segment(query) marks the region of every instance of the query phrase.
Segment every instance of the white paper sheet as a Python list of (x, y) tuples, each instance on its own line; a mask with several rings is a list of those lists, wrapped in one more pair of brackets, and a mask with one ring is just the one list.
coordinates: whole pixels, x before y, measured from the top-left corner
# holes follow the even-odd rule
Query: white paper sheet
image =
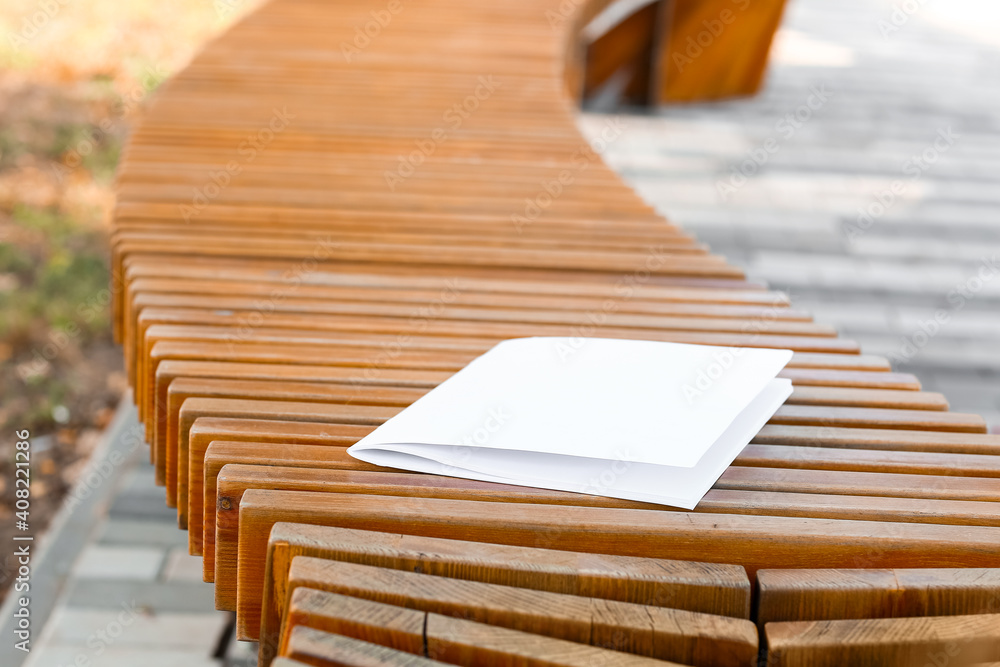
[(693, 508), (727, 467), (791, 393), (791, 382), (775, 378), (791, 357), (791, 351), (706, 346), (614, 339), (526, 338), (503, 341), (349, 449), (351, 455), (374, 464), (422, 472), (601, 495)]

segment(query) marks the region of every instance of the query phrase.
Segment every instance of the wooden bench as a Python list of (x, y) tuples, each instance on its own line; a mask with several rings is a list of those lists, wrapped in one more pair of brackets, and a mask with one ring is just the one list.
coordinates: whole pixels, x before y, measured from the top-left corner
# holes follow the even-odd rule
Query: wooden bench
[[(123, 156), (112, 243), (115, 326), (158, 480), (216, 590), (217, 607), (236, 611), (238, 637), (261, 640), (262, 661), (276, 665), (587, 664), (755, 664), (758, 650), (774, 664), (881, 664), (941, 649), (919, 627), (975, 647), (948, 662), (1000, 660), (990, 629), (1000, 556), (1000, 441), (978, 416), (950, 412), (945, 398), (796, 309), (655, 213), (601, 161), (602, 147), (621, 133), (613, 122), (588, 143), (573, 124), (578, 85), (587, 72), (580, 30), (608, 5), (604, 0), (392, 1), (378, 7), (358, 1), (272, 0), (208, 47), (159, 93)], [(590, 336), (791, 349), (792, 395), (693, 512), (599, 497), (404, 473), (363, 464), (344, 449), (502, 339), (536, 335), (570, 337), (569, 359)], [(743, 22), (734, 22), (685, 74), (702, 83), (701, 95), (734, 89), (718, 67), (749, 34), (772, 35), (783, 3), (749, 1)], [(591, 50), (591, 72), (615, 70), (623, 36), (648, 27), (640, 14)], [(696, 33), (718, 3), (672, 3), (672, 34)], [(649, 59), (645, 74), (668, 99), (692, 94), (683, 79), (659, 80)], [(763, 60), (747, 57), (739, 82), (758, 85)]]
[(684, 103), (753, 95), (762, 87), (772, 41), (784, 12), (785, 0), (628, 0), (621, 2), (591, 3), (610, 5), (593, 19), (590, 13), (581, 14), (581, 20), (591, 19), (581, 31), (583, 38), (583, 64), (568, 68), (568, 82), (571, 90), (577, 90), (584, 99), (592, 97), (604, 86), (617, 83), (624, 101), (640, 104)]

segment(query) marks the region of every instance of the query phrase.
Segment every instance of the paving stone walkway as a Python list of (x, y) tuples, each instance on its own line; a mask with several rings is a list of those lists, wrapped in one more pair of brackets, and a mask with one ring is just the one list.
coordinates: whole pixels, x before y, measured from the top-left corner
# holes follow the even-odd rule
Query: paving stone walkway
[[(628, 115), (623, 133), (603, 157), (656, 208), (760, 280), (791, 294), (795, 303), (862, 344), (865, 351), (892, 357), (895, 367), (918, 375), (928, 390), (944, 392), (955, 410), (982, 413), (995, 429), (1000, 428), (1000, 2), (983, 0), (790, 0), (764, 94), (752, 99), (662, 109), (651, 115)], [(608, 119), (592, 112), (580, 120), (585, 132), (597, 133)]]
[[(93, 514), (98, 519), (85, 528), (84, 545), (66, 560), (69, 566), (47, 622), (35, 638), (24, 667), (249, 667), (256, 664), (254, 646), (231, 640), (232, 615), (214, 610), (214, 586), (202, 582), (201, 558), (188, 555), (187, 533), (177, 528), (176, 511), (165, 507), (163, 487), (156, 487), (147, 447), (123, 445), (122, 439), (141, 432), (132, 405), (126, 405), (108, 436), (116, 441), (95, 457), (96, 468), (106, 471), (91, 488), (95, 495), (104, 494)], [(64, 574), (59, 565), (35, 573), (36, 578), (59, 578)], [(88, 522), (87, 512), (76, 512), (66, 518), (69, 525)], [(124, 459), (115, 458), (113, 451), (128, 453)]]

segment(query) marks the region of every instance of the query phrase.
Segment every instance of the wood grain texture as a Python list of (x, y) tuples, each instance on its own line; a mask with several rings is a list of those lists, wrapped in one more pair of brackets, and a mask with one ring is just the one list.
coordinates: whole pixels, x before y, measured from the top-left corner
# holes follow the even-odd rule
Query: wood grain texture
[(293, 629), (285, 648), (285, 657), (278, 658), (271, 662), (272, 667), (300, 667), (304, 665), (315, 667), (438, 667), (446, 664), (416, 655), (340, 635), (332, 634), (304, 626), (298, 626)]
[(275, 522), (284, 521), (516, 545), (611, 554), (741, 564), (753, 578), (757, 570), (779, 561), (790, 568), (817, 567), (991, 567), (996, 561), (1000, 528), (717, 514), (505, 503), (500, 514), (493, 503), (431, 498), (388, 498), (379, 496), (251, 489), (244, 494), (240, 505), (238, 567), (235, 578), (217, 567), (216, 603), (219, 608), (236, 610), (240, 633), (259, 627), (260, 606), (264, 588), (268, 536)]
[(487, 624), (701, 667), (747, 666), (757, 660), (757, 630), (751, 621), (653, 606), (569, 595), (369, 566), (300, 556), (295, 558), (289, 571), (288, 594), (290, 601), (296, 589), (304, 587)]
[[(299, 449), (288, 445), (304, 445), (308, 448), (314, 446), (348, 446), (371, 431), (371, 426), (341, 426), (337, 434), (331, 433), (327, 425), (308, 422), (293, 422), (276, 420), (213, 418), (195, 419), (189, 432), (189, 491), (188, 495), (189, 513), (189, 550), (192, 555), (201, 555), (204, 522), (209, 511), (214, 519), (214, 506), (217, 496), (214, 482), (215, 476), (206, 477), (205, 466), (217, 460), (219, 469), (227, 462), (238, 461), (244, 442), (252, 451), (254, 443), (265, 446), (264, 456), (272, 456), (275, 448), (268, 445), (281, 445), (284, 461), (288, 464), (296, 458), (293, 453)], [(218, 460), (214, 457), (211, 445), (217, 444)], [(258, 459), (244, 462), (260, 462)], [(205, 488), (210, 482), (212, 488)]]
[[(240, 502), (247, 489), (259, 489), (376, 495), (386, 497), (442, 498), (483, 502), (516, 503), (668, 511), (677, 510), (651, 504), (605, 497), (483, 482), (458, 478), (408, 473), (376, 468), (353, 459), (342, 449), (320, 448), (315, 462), (300, 461), (301, 467), (280, 466), (280, 453), (275, 451), (272, 465), (243, 465), (227, 463), (216, 473), (216, 463), (206, 467), (206, 478), (210, 486), (214, 474), (217, 493), (214, 518), (206, 516), (204, 543), (206, 572), (215, 569), (214, 581), (232, 580), (238, 549)], [(739, 468), (732, 468), (697, 506), (694, 512), (710, 514), (740, 514), (796, 517), (809, 516), (848, 520), (857, 519), (955, 525), (986, 525), (1000, 527), (998, 504), (980, 500), (937, 500), (943, 491), (939, 486), (920, 499), (879, 497), (876, 490), (849, 488), (833, 493), (763, 493), (745, 490), (726, 490), (725, 486)], [(776, 472), (775, 485), (780, 490), (781, 471)], [(927, 476), (928, 483), (936, 482), (937, 478)]]
[[(166, 397), (166, 414), (157, 416), (152, 447), (157, 451), (179, 447), (176, 488), (168, 488), (168, 497), (175, 493), (180, 527), (186, 527), (188, 510), (186, 492), (190, 481), (181, 462), (189, 434), (179, 439), (180, 410), (185, 400), (196, 397), (205, 398), (238, 398), (295, 402), (317, 402), (348, 403), (355, 405), (405, 406), (425, 393), (425, 389), (408, 386), (385, 386), (371, 387), (361, 394), (356, 385), (336, 383), (262, 381), (249, 380), (244, 373), (232, 377), (240, 377), (240, 383), (234, 383), (231, 378), (195, 378), (188, 376), (175, 380), (169, 384)], [(873, 405), (883, 401), (882, 405), (941, 410), (947, 406), (938, 401), (939, 395), (920, 392), (816, 387), (797, 387), (788, 401), (789, 405), (806, 404)], [(189, 433), (193, 421), (197, 416), (189, 417), (184, 423)], [(198, 456), (192, 451), (187, 464), (189, 469)], [(441, 378), (436, 378), (426, 382), (428, 387)], [(164, 459), (169, 467), (169, 458)]]
[[(205, 561), (206, 576), (212, 575), (207, 581), (214, 581), (214, 545), (216, 541), (217, 514), (220, 510), (220, 495), (218, 491), (219, 475), (225, 466), (246, 464), (257, 466), (279, 466), (283, 468), (305, 468), (315, 470), (377, 471), (386, 469), (363, 462), (347, 455), (342, 447), (330, 447), (319, 445), (301, 445), (293, 448), (269, 443), (218, 441), (213, 441), (206, 450), (203, 461), (202, 481), (204, 485), (203, 496), (196, 501), (200, 515), (197, 525), (193, 516), (188, 527), (189, 535), (199, 530), (197, 542), (198, 556), (208, 544)], [(230, 510), (237, 509), (242, 492), (229, 489), (225, 495)], [(190, 496), (194, 504), (195, 495), (193, 491)], [(262, 480), (266, 489), (269, 482)]]
[(751, 441), (755, 444), (766, 444), (894, 451), (908, 451), (1000, 455), (1000, 434), (966, 434), (931, 432), (912, 429), (893, 430), (862, 428), (837, 428), (822, 426), (789, 426), (767, 425)]
[(785, 622), (768, 623), (765, 628), (768, 650), (768, 664), (789, 667), (822, 667), (838, 665), (857, 665), (862, 666), (943, 664), (965, 666), (1000, 658), (1000, 615), (965, 616)]
[(447, 498), (502, 503), (512, 502), (595, 507), (609, 507), (643, 509), (658, 509), (656, 505), (599, 496), (578, 494), (433, 475), (416, 474), (376, 468), (352, 458), (343, 449), (324, 452), (324, 467), (304, 468), (227, 464), (218, 472), (215, 520), (205, 524), (204, 559), (205, 571), (215, 568), (215, 581), (229, 580), (235, 574), (238, 549), (240, 501), (247, 489), (260, 489), (321, 492), (328, 494), (368, 494), (382, 497), (383, 501), (389, 497)]
[(288, 628), (303, 626), (384, 645), (451, 664), (542, 665), (573, 667), (604, 665), (613, 667), (629, 665), (659, 667), (678, 664), (643, 657), (616, 650), (611, 650), (441, 615), (299, 587), (292, 595), (288, 615)]
[[(700, 511), (809, 515), (803, 503), (815, 507), (816, 514), (834, 518), (850, 518), (855, 511), (877, 518), (881, 504), (884, 519), (996, 525), (989, 505), (974, 506), (947, 505), (954, 501), (996, 499), (997, 484), (987, 479), (946, 480), (941, 477), (973, 476), (980, 478), (1000, 476), (999, 459), (991, 456), (872, 451), (868, 452), (804, 447), (750, 445), (734, 462), (735, 466), (754, 470), (730, 469), (719, 481), (699, 507)], [(286, 458), (290, 465), (319, 468), (374, 469), (333, 450), (305, 450), (298, 452), (276, 445), (246, 462), (281, 465)], [(737, 493), (719, 493), (724, 489), (739, 491), (761, 491), (941, 499), (942, 503), (931, 503), (906, 509), (907, 503), (901, 500), (851, 505), (849, 499), (787, 497), (783, 506), (777, 497), (763, 495), (742, 497)], [(223, 464), (244, 459), (226, 459), (235, 448), (234, 444), (205, 468), (203, 454), (196, 448), (191, 449), (189, 459), (192, 477), (204, 476), (205, 508), (214, 507), (214, 477)], [(364, 432), (355, 425), (330, 424), (323, 433), (344, 434), (337, 444), (350, 445)], [(208, 536), (212, 534), (214, 519), (208, 511), (203, 523)], [(844, 506), (839, 517), (830, 505), (831, 500)], [(820, 470), (842, 471), (834, 474), (818, 474)], [(191, 497), (200, 495), (201, 485), (197, 485)], [(912, 474), (929, 475), (924, 479), (913, 478)], [(739, 501), (757, 499), (756, 504)], [(259, 442), (258, 447), (266, 450), (268, 446)], [(200, 500), (188, 500), (200, 506)]]
[[(736, 465), (865, 471), (906, 472), (939, 475), (994, 475), (996, 457), (989, 455), (954, 456), (953, 452), (995, 452), (993, 442), (998, 436), (975, 436), (937, 435), (920, 432), (894, 432), (890, 444), (883, 444), (882, 431), (860, 430), (837, 430), (829, 451), (814, 448), (828, 446), (814, 435), (820, 430), (807, 427), (765, 427), (756, 440), (784, 443), (780, 446), (750, 445), (736, 461)], [(335, 453), (313, 449), (312, 445), (348, 446), (369, 431), (370, 427), (253, 420), (198, 418), (190, 433), (190, 485), (189, 502), (194, 509), (189, 532), (192, 553), (201, 554), (202, 526), (213, 532), (216, 496), (214, 479), (218, 469), (229, 462), (317, 467), (344, 467)], [(210, 456), (208, 475), (204, 471), (207, 445), (215, 439), (233, 441), (229, 444), (216, 443), (217, 456)], [(938, 514), (928, 513), (925, 505), (908, 515), (933, 522)], [(235, 438), (250, 441), (260, 440), (244, 457)], [(775, 505), (762, 497), (756, 506), (746, 506), (747, 511)], [(213, 581), (214, 570), (206, 567), (206, 580)], [(879, 448), (870, 452), (856, 450), (863, 445)], [(924, 488), (920, 483), (905, 483), (904, 488)], [(876, 490), (876, 485), (870, 480), (866, 495)], [(914, 455), (890, 453), (897, 450), (904, 452), (916, 450)], [(823, 498), (818, 496), (814, 503), (818, 511)], [(304, 448), (284, 446), (289, 444), (308, 444)], [(727, 500), (727, 511), (733, 511), (734, 503)], [(813, 500), (802, 496), (797, 501), (809, 503)], [(795, 447), (792, 442), (810, 446), (805, 449)], [(856, 506), (847, 511), (861, 511), (865, 509)], [(941, 449), (942, 454), (923, 451)], [(978, 513), (988, 521), (990, 515)], [(837, 446), (853, 449), (836, 450)]]
[(743, 569), (737, 566), (583, 553), (338, 528), (302, 524), (280, 523), (274, 525), (268, 542), (259, 634), (251, 634), (260, 640), (260, 661), (265, 665), (278, 646), (280, 622), (285, 614), (291, 565), (296, 558), (304, 556), (360, 564), (539, 591), (675, 609), (746, 619), (750, 613), (750, 584)]
[(762, 570), (758, 572), (758, 600), (756, 618), (759, 625), (774, 621), (847, 619), (988, 614), (1000, 614), (1000, 569), (952, 568), (947, 569)]

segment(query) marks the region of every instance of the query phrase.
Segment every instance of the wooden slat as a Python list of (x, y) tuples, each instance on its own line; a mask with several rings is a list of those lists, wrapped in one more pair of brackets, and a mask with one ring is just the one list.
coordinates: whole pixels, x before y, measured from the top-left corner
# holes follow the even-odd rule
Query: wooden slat
[[(215, 569), (214, 582), (232, 581), (238, 552), (240, 501), (249, 489), (260, 489), (373, 495), (412, 498), (435, 498), (506, 503), (535, 503), (543, 505), (664, 511), (660, 506), (613, 498), (499, 484), (433, 475), (421, 475), (361, 467), (340, 450), (324, 450), (321, 459), (307, 465), (313, 467), (291, 467), (227, 464), (218, 472), (215, 522), (206, 519), (204, 543), (205, 571)], [(999, 503), (875, 497), (825, 494), (781, 493), (753, 493), (745, 491), (729, 491), (717, 488), (710, 491), (695, 510), (702, 514), (737, 514), (798, 517), (809, 516), (848, 520), (857, 519), (955, 525), (984, 525), (1000, 527), (1000, 520), (995, 519)], [(730, 469), (720, 482), (736, 469)]]
[(963, 616), (787, 622), (769, 623), (765, 630), (768, 646), (768, 664), (789, 667), (830, 667), (844, 665), (870, 666), (939, 664), (965, 666), (1000, 658), (1000, 614)]
[(762, 84), (770, 46), (784, 10), (785, 0), (766, 0), (731, 2), (723, 0), (672, 0), (669, 21), (670, 28), (666, 46), (660, 54), (662, 74), (662, 101), (682, 102), (717, 99), (756, 93)]
[(306, 556), (375, 566), (554, 593), (658, 606), (746, 619), (749, 615), (750, 595), (749, 582), (742, 568), (725, 565), (591, 554), (433, 538), (296, 524), (277, 523), (269, 537), (260, 629), (261, 661), (265, 663), (277, 648), (280, 622), (285, 613), (290, 567), (296, 558)]
[(446, 664), (420, 656), (348, 637), (328, 633), (305, 626), (297, 626), (290, 634), (285, 650), (286, 657), (278, 658), (269, 664), (275, 667), (304, 667), (308, 665), (315, 667), (438, 667)]
[(492, 483), (433, 475), (420, 475), (388, 470), (373, 472), (352, 464), (355, 460), (341, 453), (328, 469), (225, 465), (218, 474), (217, 487), (218, 498), (215, 522), (206, 522), (204, 546), (204, 570), (215, 568), (215, 582), (230, 581), (235, 576), (238, 551), (240, 502), (247, 489), (263, 489), (375, 495), (385, 501), (387, 497), (445, 498), (504, 503), (510, 502), (597, 507), (609, 507), (643, 509), (657, 509), (655, 505), (611, 498)]
[(569, 595), (342, 562), (299, 556), (293, 560), (287, 583), (289, 599), (299, 587), (319, 590), (541, 635), (701, 667), (746, 667), (757, 657), (757, 632), (753, 622), (654, 606)]
[[(191, 457), (188, 528), (190, 554), (201, 555), (204, 522), (208, 518), (214, 522), (216, 496), (216, 481), (218, 472), (225, 463), (237, 461), (245, 443), (265, 445), (263, 450), (257, 449), (261, 456), (244, 460), (248, 463), (261, 463), (264, 458), (272, 456), (275, 449), (268, 446), (277, 443), (282, 445), (284, 465), (293, 465), (297, 457), (292, 453), (300, 449), (287, 445), (300, 444), (307, 445), (307, 449), (313, 446), (330, 444), (347, 446), (369, 431), (370, 427), (357, 426), (338, 429), (345, 435), (332, 435), (325, 424), (257, 420), (201, 418), (195, 421), (189, 433), (191, 452), (199, 454)], [(206, 581), (214, 581), (214, 569), (206, 574)], [(315, 459), (310, 450), (303, 455)], [(247, 455), (253, 457), (253, 446)], [(217, 454), (213, 454), (213, 446)]]
[[(333, 425), (338, 424), (376, 426), (397, 412), (398, 408), (356, 405), (349, 399), (340, 404), (232, 399), (187, 398), (178, 413), (179, 437), (176, 447), (168, 447), (162, 461), (163, 475), (168, 488), (167, 499), (169, 505), (176, 506), (179, 497), (187, 499), (191, 455), (189, 434), (191, 426), (197, 419), (207, 417), (237, 417), (282, 420), (313, 421)], [(881, 486), (893, 486), (904, 498), (920, 492), (899, 486), (907, 480), (880, 473), (845, 473), (829, 475), (829, 480), (797, 481), (811, 479), (807, 473), (781, 472), (781, 481), (768, 481), (768, 475), (763, 468), (759, 471), (732, 471), (723, 476), (720, 488), (755, 488), (765, 490), (799, 490), (810, 484), (824, 485), (830, 488), (840, 488), (852, 478)], [(977, 480), (965, 485), (955, 480), (934, 480), (928, 483), (931, 488), (942, 491), (941, 498), (991, 500), (1000, 497), (1000, 486), (988, 480)], [(976, 471), (985, 477), (994, 476), (997, 465), (988, 459), (957, 459), (952, 467), (938, 458), (938, 468), (944, 474)], [(816, 464), (792, 461), (795, 452), (787, 453), (788, 467), (803, 467), (850, 470), (851, 466), (832, 462), (834, 454), (818, 452)], [(907, 468), (904, 456), (897, 455), (894, 461), (886, 460), (884, 469), (930, 472), (931, 461), (915, 462)], [(872, 424), (895, 418), (901, 411), (883, 410), (869, 410), (865, 416)], [(836, 424), (836, 419), (851, 420), (856, 416), (850, 411), (842, 418), (828, 413), (817, 413), (815, 419), (820, 422), (825, 415)], [(770, 423), (779, 422), (785, 406), (778, 411)], [(876, 487), (869, 495), (897, 495), (881, 493)], [(812, 452), (799, 450), (799, 454), (808, 459)], [(770, 450), (773, 457), (781, 456), (782, 450)]]
[(604, 649), (485, 624), (299, 587), (293, 594), (289, 607), (287, 629), (304, 626), (351, 637), (430, 657), (451, 664), (516, 664), (559, 667), (632, 666), (666, 667), (679, 664), (646, 658), (621, 651)]
[(275, 522), (286, 521), (496, 543), (622, 555), (742, 564), (751, 575), (777, 561), (788, 567), (991, 567), (995, 561), (1000, 528), (990, 527), (715, 514), (505, 503), (499, 513), (494, 503), (430, 498), (397, 498), (390, 500), (380, 496), (252, 489), (245, 492), (240, 504), (238, 570), (233, 578), (230, 564), (217, 563), (215, 589), (217, 607), (238, 611), (238, 624), (244, 629), (257, 627), (268, 535)]
[(1000, 614), (1000, 569), (953, 568), (949, 569), (839, 570), (763, 570), (758, 573), (758, 597), (757, 620), (760, 625), (775, 621), (793, 621), (987, 614)]
[[(185, 398), (197, 396), (264, 398), (281, 398), (292, 401), (312, 400), (337, 402), (347, 400), (357, 404), (406, 406), (448, 376), (446, 372), (428, 372), (422, 377), (391, 370), (384, 371), (383, 383), (361, 393), (356, 383), (343, 382), (350, 377), (346, 374), (328, 376), (332, 381), (319, 386), (315, 383), (323, 378), (322, 370), (315, 375), (297, 375), (311, 381), (252, 380), (255, 372), (275, 374), (274, 365), (267, 365), (260, 369), (249, 368), (244, 364), (219, 364), (163, 362), (157, 370), (154, 411), (151, 417), (155, 424), (151, 443), (156, 448), (171, 447), (177, 438), (177, 413)], [(822, 405), (848, 407), (870, 406), (891, 409), (947, 410), (947, 403), (940, 394), (911, 391), (812, 386), (796, 386), (788, 405)], [(240, 384), (232, 383), (232, 378), (241, 378)]]
[(766, 425), (751, 442), (759, 444), (792, 445), (857, 449), (977, 454), (992, 456), (1000, 455), (1000, 434), (967, 434), (934, 432), (909, 429), (836, 428), (825, 426), (800, 426)]

